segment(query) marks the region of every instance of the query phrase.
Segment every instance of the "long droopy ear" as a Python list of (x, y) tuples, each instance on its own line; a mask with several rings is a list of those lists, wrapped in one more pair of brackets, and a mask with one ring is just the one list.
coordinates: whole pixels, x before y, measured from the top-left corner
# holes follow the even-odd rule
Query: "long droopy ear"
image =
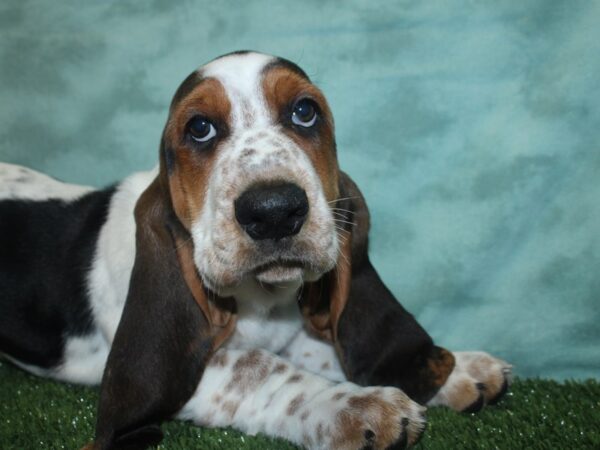
[(305, 286), (301, 300), (301, 307), (308, 328), (320, 337), (333, 341), (348, 379), (362, 385), (383, 385), (400, 387), (414, 400), (424, 404), (433, 397), (446, 380), (454, 366), (454, 358), (450, 352), (434, 345), (431, 338), (410, 313), (405, 310), (385, 286), (369, 260), (368, 251), (369, 214), (364, 198), (356, 185), (347, 174), (340, 172), (340, 199), (336, 203), (334, 211), (338, 224), (345, 227), (339, 234), (341, 246), (337, 266), (318, 281)]
[(159, 176), (140, 197), (135, 209), (136, 227), (136, 255), (126, 302), (107, 362), (101, 386), (95, 442), (91, 449), (138, 449), (157, 444), (161, 439), (160, 422), (173, 416), (192, 395), (197, 386), (207, 362), (213, 352), (232, 331), (235, 323), (235, 305), (225, 299), (209, 299), (198, 277), (193, 260), (193, 245), (187, 231), (174, 215), (165, 183)]

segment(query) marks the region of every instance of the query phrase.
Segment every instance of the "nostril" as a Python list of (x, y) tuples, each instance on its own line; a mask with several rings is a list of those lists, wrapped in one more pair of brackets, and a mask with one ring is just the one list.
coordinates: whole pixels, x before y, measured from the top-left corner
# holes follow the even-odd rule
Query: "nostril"
[(307, 215), (308, 211), (308, 205), (302, 205), (291, 211), (288, 217), (292, 218), (292, 217), (296, 216), (297, 217), (303, 217)]

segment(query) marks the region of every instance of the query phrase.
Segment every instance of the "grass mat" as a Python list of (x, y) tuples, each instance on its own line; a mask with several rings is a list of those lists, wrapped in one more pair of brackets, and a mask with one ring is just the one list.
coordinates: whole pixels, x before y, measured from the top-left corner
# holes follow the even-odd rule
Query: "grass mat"
[[(509, 393), (497, 406), (488, 408), (477, 414), (458, 414), (442, 408), (433, 408), (428, 411), (428, 427), (425, 435), (417, 449), (569, 449), (600, 448), (600, 382), (594, 381), (557, 383), (549, 380), (525, 379), (515, 381)], [(52, 382), (29, 375), (4, 362), (0, 362), (0, 449), (78, 449), (91, 439), (94, 427), (97, 389)], [(297, 448), (284, 441), (271, 439), (261, 435), (250, 437), (230, 429), (205, 429), (181, 422), (171, 422), (163, 426), (165, 438), (159, 449), (204, 449), (290, 450)]]

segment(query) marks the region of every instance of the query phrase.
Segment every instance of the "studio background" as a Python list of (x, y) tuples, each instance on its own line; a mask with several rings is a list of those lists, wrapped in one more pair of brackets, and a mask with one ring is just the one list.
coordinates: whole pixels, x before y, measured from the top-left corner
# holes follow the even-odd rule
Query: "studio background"
[(240, 49), (252, 49), (282, 56), (297, 62), (326, 93), (336, 120), (338, 151), (342, 168), (355, 179), (365, 195), (372, 213), (371, 258), (388, 286), (440, 344), (451, 349), (483, 349), (514, 363), (516, 375), (567, 378), (600, 377), (600, 2), (579, 1), (460, 2), (282, 1), (229, 2), (117, 1), (96, 2), (3, 0), (0, 6), (0, 160), (29, 166), (70, 182), (102, 186), (157, 164), (158, 144), (171, 98), (178, 84), (196, 67), (221, 54)]

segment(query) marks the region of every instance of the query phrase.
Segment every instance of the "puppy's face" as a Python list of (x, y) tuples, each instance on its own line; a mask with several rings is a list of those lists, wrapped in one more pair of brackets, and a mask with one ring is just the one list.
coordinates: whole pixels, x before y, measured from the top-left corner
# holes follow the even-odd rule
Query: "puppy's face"
[(161, 163), (167, 179), (174, 209), (179, 219), (190, 232), (194, 245), (194, 261), (205, 286), (222, 295), (229, 295), (245, 281), (251, 280), (270, 285), (286, 285), (315, 280), (335, 266), (339, 249), (335, 220), (331, 208), (338, 195), (338, 170), (332, 117), (324, 96), (298, 67), (287, 61), (257, 53), (243, 53), (224, 56), (211, 62), (189, 76), (179, 88), (174, 98), (163, 137)]

